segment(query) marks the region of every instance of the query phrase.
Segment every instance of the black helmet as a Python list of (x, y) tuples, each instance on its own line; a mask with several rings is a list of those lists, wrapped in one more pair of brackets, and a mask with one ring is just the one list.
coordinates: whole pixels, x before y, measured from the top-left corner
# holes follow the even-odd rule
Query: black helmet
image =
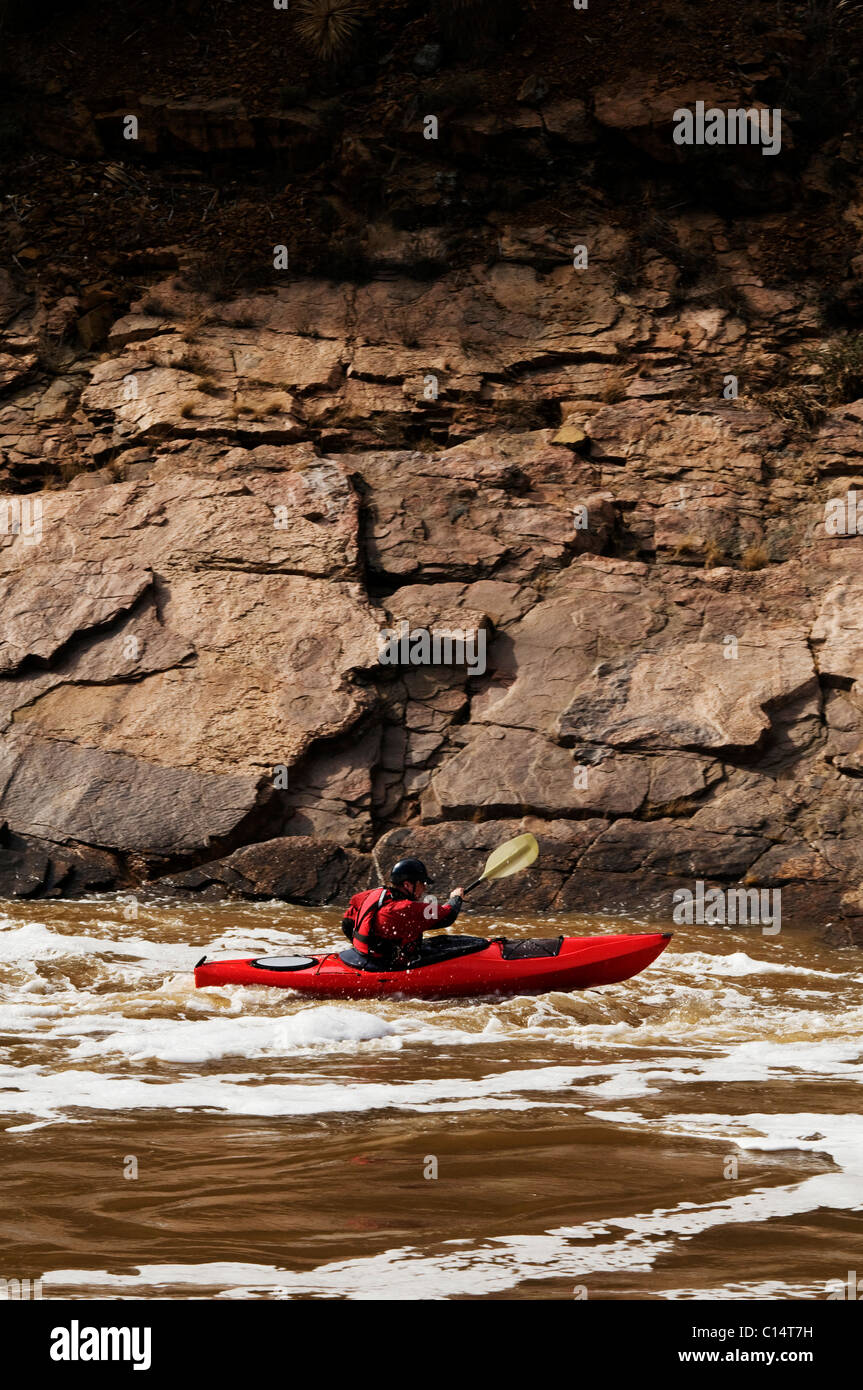
[(414, 858), (402, 858), (394, 865), (391, 872), (391, 882), (395, 885), (407, 882), (415, 882), (420, 881), (430, 885), (432, 881), (424, 864), (421, 860)]

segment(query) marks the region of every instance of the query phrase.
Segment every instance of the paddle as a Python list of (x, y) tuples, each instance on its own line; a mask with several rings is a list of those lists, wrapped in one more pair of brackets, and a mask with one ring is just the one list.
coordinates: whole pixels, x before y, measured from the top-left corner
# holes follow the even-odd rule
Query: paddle
[(464, 889), (465, 895), (484, 882), (510, 876), (527, 868), (536, 860), (539, 852), (538, 842), (532, 834), (525, 833), (510, 840), (491, 853), (480, 877)]

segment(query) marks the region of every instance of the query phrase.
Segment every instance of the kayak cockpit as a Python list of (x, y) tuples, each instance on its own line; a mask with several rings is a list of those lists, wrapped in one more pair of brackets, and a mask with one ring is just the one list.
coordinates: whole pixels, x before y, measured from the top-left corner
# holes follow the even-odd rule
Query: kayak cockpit
[(304, 956), (274, 956), (254, 959), (249, 963), (255, 967), (271, 971), (289, 971), (306, 970), (318, 965), (320, 958)]
[(370, 965), (364, 956), (352, 947), (339, 954), (339, 959), (350, 968), (372, 973), (395, 973), (404, 970), (412, 971), (486, 950), (492, 943), (489, 939), (469, 936), (451, 936), (437, 938), (423, 942), (418, 956), (402, 966), (390, 966)]
[(403, 966), (385, 966), (370, 964), (362, 954), (351, 948), (339, 954), (339, 959), (350, 968), (373, 973), (395, 973), (402, 970), (415, 971), (431, 965), (436, 965), (483, 951), (494, 945), (500, 946), (500, 960), (511, 961), (558, 957), (564, 938), (532, 938), (511, 941), (505, 938), (486, 938), (466, 936), (445, 936), (423, 941), (418, 956)]

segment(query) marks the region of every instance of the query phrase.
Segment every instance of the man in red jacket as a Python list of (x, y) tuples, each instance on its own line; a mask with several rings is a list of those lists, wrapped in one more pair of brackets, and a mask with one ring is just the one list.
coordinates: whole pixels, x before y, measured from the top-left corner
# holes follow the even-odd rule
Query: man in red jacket
[(425, 865), (416, 858), (404, 858), (395, 863), (391, 873), (391, 887), (367, 890), (353, 896), (342, 924), (345, 934), (350, 935), (354, 949), (363, 957), (366, 968), (388, 970), (403, 968), (418, 956), (423, 932), (450, 926), (457, 918), (462, 905), (463, 888), (457, 887), (444, 905), (422, 901), (425, 889), (432, 884)]

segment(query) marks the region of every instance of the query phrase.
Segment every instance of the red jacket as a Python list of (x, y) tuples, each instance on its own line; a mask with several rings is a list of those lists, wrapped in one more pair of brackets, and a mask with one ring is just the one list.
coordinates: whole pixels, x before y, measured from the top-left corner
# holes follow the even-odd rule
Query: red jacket
[(450, 926), (456, 919), (461, 907), (460, 901), (444, 903), (415, 901), (407, 897), (399, 898), (389, 888), (377, 888), (356, 894), (351, 899), (342, 926), (351, 926), (353, 946), (358, 952), (398, 964), (403, 963), (416, 953), (424, 931)]

